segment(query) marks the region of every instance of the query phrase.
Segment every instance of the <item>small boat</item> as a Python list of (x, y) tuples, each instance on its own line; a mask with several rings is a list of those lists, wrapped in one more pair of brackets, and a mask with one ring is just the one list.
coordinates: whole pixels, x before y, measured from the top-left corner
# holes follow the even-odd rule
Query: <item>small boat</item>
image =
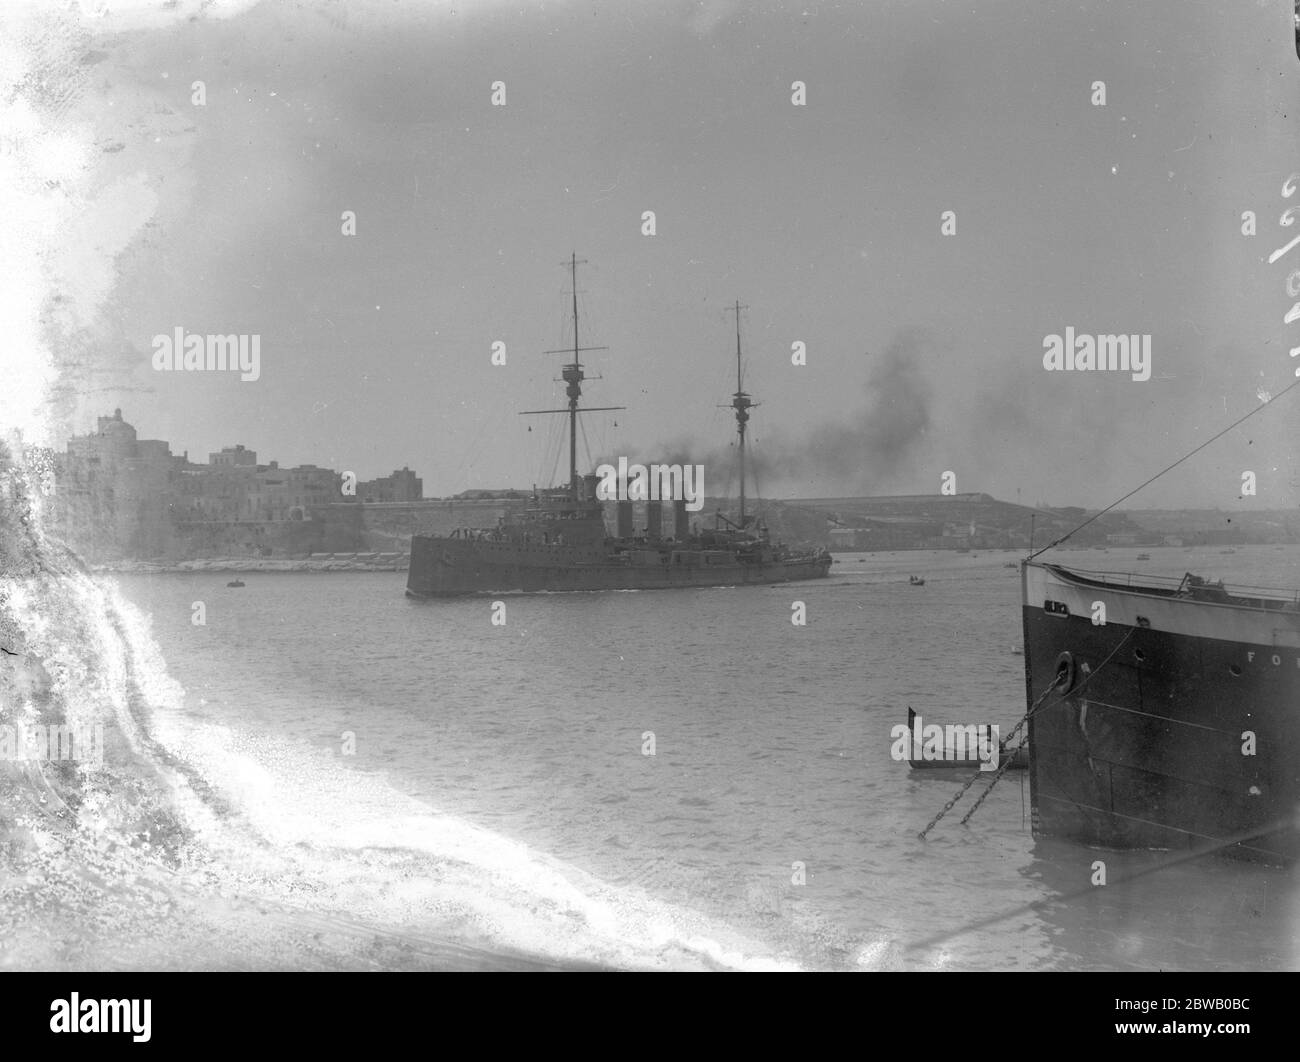
[(227, 587), (241, 588), (245, 586), (245, 584), (241, 579), (237, 579), (227, 582)]
[[(944, 757), (940, 759), (916, 759), (909, 757), (907, 762), (912, 769), (969, 769), (982, 767), (986, 762), (977, 755), (968, 755), (977, 749), (972, 747), (978, 734), (987, 734), (986, 724), (966, 724), (945, 727)], [(1009, 748), (1005, 740), (998, 743), (998, 756), (997, 763), (1000, 767), (1010, 758), (1007, 769), (1014, 770), (1026, 769), (1028, 765), (1028, 747), (1025, 742)], [(918, 733), (922, 728), (917, 727), (917, 713), (909, 706), (908, 711), (908, 730), (914, 734), (912, 748), (914, 754), (923, 739)], [(959, 741), (958, 731), (963, 732)], [(959, 748), (963, 755), (957, 756)]]
[(909, 584), (915, 586), (921, 586), (925, 585), (925, 579), (913, 575), (909, 577)]
[(1023, 647), (1019, 646), (1012, 646), (1011, 649), (1012, 654), (1015, 655), (1023, 656), (1024, 652)]
[(1146, 553), (1139, 553), (1136, 559), (1140, 561), (1150, 560), (1151, 558), (1150, 554)]

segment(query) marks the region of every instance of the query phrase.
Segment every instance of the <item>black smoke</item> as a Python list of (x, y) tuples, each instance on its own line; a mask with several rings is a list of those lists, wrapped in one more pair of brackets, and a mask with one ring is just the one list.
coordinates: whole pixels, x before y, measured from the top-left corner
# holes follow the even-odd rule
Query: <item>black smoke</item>
[[(747, 480), (751, 489), (755, 479), (763, 492), (797, 490), (800, 484), (835, 487), (848, 493), (869, 493), (882, 483), (921, 473), (917, 466), (920, 446), (932, 424), (932, 378), (940, 366), (938, 345), (918, 329), (900, 332), (882, 352), (865, 355), (868, 368), (859, 411), (844, 421), (823, 422), (815, 409), (807, 411), (803, 419), (814, 426), (802, 429), (767, 425), (756, 431), (760, 410), (751, 422), (752, 445), (747, 448)], [(734, 439), (726, 446), (714, 440), (682, 439), (654, 450), (666, 463), (693, 462), (705, 465), (707, 491), (712, 494), (736, 492), (737, 453)]]

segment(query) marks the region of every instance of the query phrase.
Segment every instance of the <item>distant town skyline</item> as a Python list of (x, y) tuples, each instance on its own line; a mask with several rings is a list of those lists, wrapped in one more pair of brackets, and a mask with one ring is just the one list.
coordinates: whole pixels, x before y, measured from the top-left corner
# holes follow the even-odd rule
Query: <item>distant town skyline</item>
[[(402, 473), (418, 473), (419, 469), (405, 462), (390, 461), (386, 471), (347, 469), (321, 464), (309, 458), (291, 463), (268, 457), (257, 445), (242, 441), (232, 441), (213, 448), (193, 449), (168, 439), (156, 439), (141, 434), (139, 441), (162, 443), (176, 459), (192, 454), (203, 459), (188, 458), (190, 465), (211, 465), (213, 457), (233, 455), (237, 450), (253, 455), (250, 465), (260, 469), (277, 466), (287, 471), (293, 468), (319, 468), (339, 475), (353, 471), (359, 484), (376, 481)], [(1256, 511), (1279, 512), (1289, 507), (1261, 505), (1239, 506), (1181, 506), (1163, 507), (1138, 504), (1124, 504), (1109, 511), (1117, 513), (1207, 511)], [(1090, 512), (1103, 508), (1068, 500), (1051, 504), (1038, 500), (1019, 497), (1002, 497), (976, 485), (959, 493), (963, 496), (983, 495), (1000, 502), (1053, 510), (1080, 509)], [(845, 500), (898, 497), (944, 497), (942, 490), (910, 494), (885, 492), (860, 495), (841, 495), (759, 496), (760, 501), (784, 502)], [(469, 487), (443, 494), (421, 491), (424, 500), (442, 500), (465, 492), (484, 491), (529, 491), (535, 484), (498, 483)], [(140, 426), (119, 407), (96, 416), (96, 422), (117, 418), (140, 433)], [(706, 496), (712, 498), (733, 498), (737, 495), (734, 479), (728, 492), (710, 490)], [(54, 447), (56, 453), (73, 441), (94, 436), (94, 430), (71, 433), (62, 448)], [(352, 496), (338, 500), (362, 500)], [(220, 464), (234, 465), (238, 462), (228, 461)]]
[[(408, 466), (373, 480), (311, 462), (291, 466), (259, 461), (257, 451), (241, 443), (208, 453), (206, 463), (172, 451), (169, 440), (144, 438), (118, 407), (111, 415), (97, 417), (95, 431), (70, 437), (62, 454), (30, 454), (43, 482), (45, 527), (91, 563), (190, 563), (231, 557), (300, 565), (316, 554), (382, 554), (383, 567), (404, 562), (423, 532), (494, 535), (510, 513), (539, 510), (522, 490), (468, 490), (447, 498), (425, 497), (421, 479)], [(941, 491), (937, 494), (798, 499), (759, 504), (766, 525), (812, 549), (1030, 549), (1034, 544), (1071, 539), (1078, 546), (1283, 543), (1300, 541), (1300, 520), (1292, 510), (1146, 512), (1137, 522), (1120, 509), (1086, 519), (1081, 508), (1034, 509), (980, 492)], [(658, 539), (671, 508), (673, 537), (686, 538), (692, 517), (709, 501), (695, 473), (687, 486), (684, 470), (678, 465), (681, 492), (666, 506), (663, 489), (602, 495), (599, 474), (587, 478), (607, 535), (629, 537), (635, 527)], [(719, 520), (738, 512), (739, 498), (714, 495)]]
[[(251, 463), (259, 465), (288, 464), (277, 457), (270, 457), (258, 445), (242, 440), (227, 440), (218, 445), (198, 447), (187, 446), (181, 441), (161, 438), (156, 440), (165, 443), (174, 456), (181, 457), (192, 454), (188, 459), (194, 464), (208, 464), (213, 456), (238, 451), (246, 451), (256, 459)], [(138, 420), (120, 407), (93, 415), (97, 426), (99, 421), (115, 417), (125, 422), (141, 433), (144, 429)], [(84, 431), (72, 431), (64, 444), (76, 438), (95, 434), (95, 427), (89, 427)], [(357, 473), (358, 479), (375, 478), (362, 473), (368, 470), (346, 469)], [(317, 463), (310, 461), (294, 461), (295, 465), (309, 465)], [(395, 466), (386, 470), (392, 472), (408, 466)], [(142, 441), (154, 439), (153, 435), (142, 435)], [(333, 469), (340, 472), (345, 470)]]

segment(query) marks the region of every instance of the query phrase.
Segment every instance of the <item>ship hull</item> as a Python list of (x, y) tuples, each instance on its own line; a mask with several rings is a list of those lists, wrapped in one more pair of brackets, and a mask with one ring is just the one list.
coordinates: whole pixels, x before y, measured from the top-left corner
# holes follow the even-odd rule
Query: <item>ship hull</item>
[[(1031, 809), (1034, 833), (1101, 847), (1175, 849), (1222, 848), (1236, 855), (1272, 862), (1293, 862), (1300, 852), (1296, 818), (1300, 805), (1300, 739), (1296, 738), (1300, 696), (1300, 612), (1282, 600), (1267, 608), (1212, 602), (1165, 591), (1158, 596), (1044, 565), (1026, 564), (1022, 572), (1027, 697), (1031, 706), (1061, 673), (1068, 685), (1050, 694), (1029, 721)], [(1097, 601), (1105, 604), (1105, 624), (1093, 624)]]
[(830, 556), (820, 555), (752, 563), (674, 563), (671, 553), (667, 564), (656, 557), (629, 557), (628, 563), (613, 561), (605, 550), (593, 547), (574, 547), (416, 535), (412, 540), (407, 593), (416, 597), (452, 596), (477, 593), (654, 589), (771, 584), (826, 577), (830, 566)]

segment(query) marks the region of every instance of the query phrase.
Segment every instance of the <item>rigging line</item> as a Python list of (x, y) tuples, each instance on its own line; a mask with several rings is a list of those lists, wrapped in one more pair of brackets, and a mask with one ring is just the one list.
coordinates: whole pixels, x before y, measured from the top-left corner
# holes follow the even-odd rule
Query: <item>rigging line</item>
[[(589, 293), (585, 290), (579, 290), (579, 307), (584, 322), (583, 331), (589, 342), (593, 337), (597, 338), (602, 334), (599, 326), (600, 322), (598, 314), (594, 314), (590, 307), (590, 303), (586, 296)], [(591, 272), (590, 266), (587, 272)]]
[(1148, 479), (1138, 486), (1062, 536), (1024, 558), (1029, 560), (1065, 541), (1074, 534), (1188, 459), (1257, 413), (1266, 408), (1300, 385), (1299, 378), (1276, 395), (1253, 409), (1177, 460)]
[(539, 453), (539, 464), (535, 467), (536, 482), (540, 482), (544, 487), (549, 486), (558, 466), (560, 445), (561, 446), (560, 432), (557, 426), (559, 422), (557, 418), (548, 418), (547, 433), (544, 443)]
[(590, 445), (586, 431), (584, 419), (579, 419), (579, 428), (581, 432), (584, 449), (586, 453), (588, 469), (593, 469), (594, 463), (591, 453)]
[(495, 419), (483, 417), (478, 420), (478, 429), (472, 436), (455, 467), (457, 473), (464, 479), (464, 473), (471, 453), (476, 452), (486, 432), (490, 430), (494, 431), (498, 423), (504, 415), (504, 411), (498, 407)]
[(555, 486), (558, 481), (559, 471), (566, 447), (567, 439), (567, 430), (562, 417), (552, 417), (551, 436), (554, 452), (550, 462), (550, 468), (546, 472), (548, 477), (545, 481), (546, 487)]

